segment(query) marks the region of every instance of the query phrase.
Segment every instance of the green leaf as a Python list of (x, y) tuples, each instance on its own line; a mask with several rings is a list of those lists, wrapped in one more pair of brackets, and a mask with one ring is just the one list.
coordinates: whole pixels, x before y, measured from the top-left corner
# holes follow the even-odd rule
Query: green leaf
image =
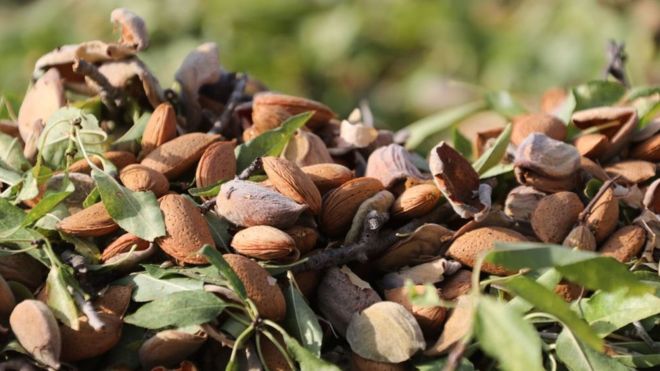
[(583, 191), (583, 193), (588, 199), (592, 199), (598, 192), (604, 183), (601, 180), (594, 178), (587, 182)]
[(102, 144), (106, 138), (106, 134), (99, 126), (96, 117), (77, 108), (67, 106), (59, 109), (49, 117), (40, 138), (40, 155), (46, 165), (54, 169), (61, 168), (64, 163), (66, 152), (70, 138), (72, 138), (72, 128), (77, 120), (80, 122), (80, 139), (87, 151), (96, 152), (103, 152), (103, 148)]
[(241, 299), (246, 300), (247, 298), (247, 292), (242, 282), (220, 253), (215, 249), (207, 245), (205, 245), (200, 251), (218, 271), (221, 274), (226, 278), (231, 288)]
[(320, 356), (322, 342), (323, 336), (323, 332), (321, 328), (316, 315), (306, 302), (303, 296), (296, 287), (291, 274), (289, 272), (289, 282), (288, 287), (284, 290), (284, 294), (286, 302), (286, 317), (284, 321), (284, 325), (287, 331), (299, 341), (304, 347), (317, 356)]
[(633, 322), (647, 318), (660, 313), (660, 298), (653, 294), (636, 295), (632, 295), (624, 290), (618, 290), (611, 292), (599, 291), (588, 299), (582, 299), (576, 304), (585, 318), (599, 335), (605, 336), (616, 330)]
[(20, 173), (8, 168), (8, 165), (4, 166), (4, 165), (0, 163), (0, 182), (7, 184), (12, 186), (20, 182), (22, 178)]
[(498, 360), (501, 369), (509, 371), (528, 371), (543, 370), (541, 351), (541, 341), (534, 327), (523, 319), (520, 314), (505, 304), (497, 301), (490, 297), (482, 296), (478, 300), (474, 326), (475, 336), (479, 340), (481, 349), (492, 357)]
[(157, 299), (140, 307), (136, 312), (125, 317), (125, 322), (136, 326), (151, 329), (158, 329), (170, 326), (176, 326), (180, 327), (190, 325), (201, 324), (206, 323), (214, 319), (223, 311), (227, 304), (213, 294), (202, 290), (196, 290), (192, 291), (186, 291), (176, 292)]
[[(418, 371), (443, 371), (447, 365), (448, 361), (448, 358), (438, 358), (414, 365)], [(476, 370), (473, 364), (468, 360), (464, 357), (462, 358), (457, 366), (456, 371), (474, 371)]]
[(25, 212), (23, 210), (12, 204), (6, 199), (0, 197), (0, 233), (2, 237), (6, 237), (12, 234), (5, 232), (13, 230), (21, 225), (26, 216)]
[(572, 90), (576, 102), (575, 111), (602, 106), (609, 106), (615, 104), (623, 97), (626, 92), (625, 86), (617, 82), (600, 80), (596, 80), (574, 87)]
[(87, 196), (83, 202), (83, 208), (86, 208), (100, 201), (100, 194), (98, 189), (99, 188), (95, 186), (92, 190)]
[(625, 96), (625, 101), (631, 101), (639, 98), (648, 97), (658, 94), (660, 94), (660, 86), (636, 86), (638, 87), (633, 87), (629, 89)]
[(97, 264), (101, 255), (100, 251), (96, 245), (91, 239), (87, 239), (74, 236), (63, 233), (60, 233), (60, 237), (65, 241), (70, 243), (74, 245), (74, 250), (79, 254), (83, 256), (89, 260), (93, 264)]
[(513, 98), (509, 92), (505, 91), (494, 91), (486, 94), (485, 97), (490, 109), (497, 112), (506, 118), (511, 119), (516, 116), (523, 114), (527, 112), (525, 108), (518, 102)]
[(493, 177), (501, 175), (508, 173), (513, 172), (514, 168), (514, 167), (513, 163), (503, 164), (505, 163), (499, 163), (491, 168), (480, 175), (480, 179), (484, 179)]
[(312, 116), (314, 112), (306, 112), (290, 117), (279, 127), (263, 133), (246, 143), (237, 146), (235, 151), (237, 164), (237, 172), (239, 173), (250, 165), (256, 158), (266, 156), (279, 156), (293, 135), (299, 128), (303, 127)]
[(227, 286), (227, 281), (218, 272), (216, 268), (212, 266), (202, 267), (192, 267), (188, 268), (178, 267), (161, 268), (159, 265), (149, 264), (142, 264), (147, 274), (155, 278), (161, 279), (166, 277), (177, 276), (183, 276), (209, 283), (222, 286)]
[(525, 276), (515, 276), (500, 283), (507, 289), (526, 300), (539, 310), (552, 315), (558, 319), (586, 344), (599, 351), (603, 350), (603, 342), (587, 323), (579, 317), (577, 313), (572, 310), (566, 302), (552, 291), (539, 283)]
[(452, 137), (453, 147), (464, 157), (469, 160), (472, 158), (472, 144), (460, 131), (457, 126), (452, 129)]
[(47, 303), (53, 312), (56, 318), (69, 327), (78, 330), (78, 311), (75, 302), (70, 293), (67, 277), (69, 275), (63, 267), (53, 266), (48, 275), (46, 282), (46, 289), (48, 293), (48, 298)]
[(216, 213), (212, 211), (208, 211), (204, 216), (207, 222), (216, 246), (221, 247), (227, 254), (231, 251), (229, 247), (232, 238), (229, 232), (230, 223), (223, 218), (219, 217)]
[[(561, 280), (561, 276), (558, 271), (551, 267), (541, 274), (536, 280), (536, 282), (547, 289), (554, 289)], [(522, 298), (522, 297), (518, 296), (508, 302), (508, 305), (522, 313), (526, 313), (534, 307), (533, 305)]]
[(566, 366), (571, 371), (598, 371), (602, 370), (615, 371), (623, 371), (631, 369), (611, 358), (585, 345), (581, 342), (565, 327), (557, 339), (556, 344), (556, 352), (558, 357)]
[(166, 234), (163, 216), (156, 200), (156, 198), (152, 192), (134, 192), (122, 186), (114, 179), (107, 174), (96, 169), (92, 169), (92, 176), (95, 181), (105, 207), (112, 218), (125, 230), (147, 241), (153, 241), (158, 237), (164, 236)]
[(10, 170), (21, 171), (31, 166), (24, 155), (20, 139), (8, 135), (0, 132), (0, 163), (7, 165)]
[(340, 368), (318, 357), (298, 343), (296, 339), (286, 334), (282, 334), (286, 345), (293, 359), (299, 363), (300, 369), (302, 371), (340, 371)]
[(482, 174), (500, 163), (506, 153), (507, 148), (509, 144), (512, 130), (512, 124), (508, 124), (496, 140), (493, 146), (483, 153), (481, 157), (473, 164), (473, 168), (480, 174)]
[(576, 263), (558, 267), (555, 268), (568, 280), (594, 290), (599, 289), (606, 291), (613, 291), (619, 289), (626, 289), (633, 294), (640, 294), (653, 292), (653, 287), (643, 283), (631, 272), (627, 268), (627, 266), (610, 257), (602, 256)]
[(636, 354), (616, 355), (611, 357), (620, 363), (631, 368), (650, 368), (660, 366), (660, 354), (656, 353), (657, 354)]
[(135, 122), (132, 127), (119, 138), (115, 140), (111, 146), (112, 150), (122, 150), (137, 153), (140, 149), (141, 138), (142, 138), (144, 131), (151, 116), (151, 113), (147, 112), (141, 115)]
[(203, 282), (195, 279), (178, 277), (174, 278), (160, 279), (144, 273), (138, 273), (124, 278), (116, 282), (122, 284), (129, 284), (134, 287), (132, 294), (133, 300), (137, 302), (145, 302), (154, 300), (168, 294), (184, 291), (199, 290), (203, 289)]
[(431, 284), (425, 284), (424, 289), (422, 293), (418, 293), (412, 280), (412, 279), (407, 278), (404, 283), (404, 287), (406, 288), (407, 298), (412, 305), (419, 307), (431, 307), (440, 306), (443, 304), (440, 298), (439, 298), (437, 290), (435, 286)]
[(188, 189), (189, 194), (194, 197), (208, 197), (208, 198), (217, 196), (220, 190), (221, 185), (226, 182), (224, 179), (214, 184), (204, 187), (195, 188), (195, 187)]
[(37, 205), (30, 210), (21, 224), (21, 227), (25, 227), (30, 225), (35, 222), (48, 213), (68, 197), (72, 193), (76, 190), (74, 186), (67, 177), (65, 177), (59, 189), (55, 191), (51, 190), (46, 191), (44, 197), (39, 201)]
[(442, 111), (409, 124), (405, 129), (410, 135), (406, 143), (406, 148), (411, 150), (418, 149), (426, 139), (432, 136), (450, 128), (472, 115), (487, 108), (487, 103), (482, 100), (471, 102)]

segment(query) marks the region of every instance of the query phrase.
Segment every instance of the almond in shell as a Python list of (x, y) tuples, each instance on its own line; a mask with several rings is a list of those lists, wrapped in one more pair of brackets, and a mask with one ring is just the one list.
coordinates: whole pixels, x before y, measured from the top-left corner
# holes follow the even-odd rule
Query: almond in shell
[(207, 334), (201, 331), (194, 333), (190, 333), (173, 329), (175, 330), (164, 330), (157, 333), (153, 336), (145, 341), (140, 347), (138, 353), (141, 365), (146, 369), (151, 369), (157, 366), (174, 367), (183, 361), (189, 356), (195, 352), (203, 345), (207, 338)]
[(291, 257), (299, 257), (299, 252), (296, 248), (296, 242), (286, 233), (276, 228), (268, 226), (253, 226), (239, 231), (233, 238), (231, 244), (234, 249), (240, 254), (262, 260), (276, 260)]
[(313, 110), (314, 114), (310, 119), (306, 125), (310, 127), (315, 127), (327, 122), (336, 117), (334, 112), (327, 106), (318, 102), (300, 97), (268, 92), (256, 94), (253, 101), (252, 121), (255, 127), (260, 133), (269, 130), (279, 127), (286, 119), (294, 115)]
[(380, 180), (384, 187), (390, 189), (395, 186), (400, 182), (409, 178), (418, 179), (423, 179), (424, 177), (411, 160), (411, 156), (403, 146), (396, 144), (392, 144), (379, 148), (373, 151), (369, 157), (365, 176)]
[(331, 163), (325, 163), (321, 164), (311, 165), (302, 167), (301, 170), (307, 174), (323, 195), (332, 189), (336, 188), (354, 178), (354, 175), (352, 171), (346, 167), (342, 165)]
[(628, 262), (639, 255), (646, 241), (646, 231), (641, 227), (637, 225), (629, 225), (621, 228), (612, 234), (603, 245), (600, 249), (600, 253), (606, 256), (610, 256), (623, 263)]
[(204, 152), (197, 166), (196, 173), (196, 183), (197, 187), (208, 187), (220, 181), (232, 179), (236, 174), (236, 160), (234, 152), (235, 146), (235, 141), (222, 141), (210, 145)]
[(592, 209), (590, 214), (587, 218), (586, 224), (594, 234), (597, 242), (603, 242), (614, 230), (618, 222), (619, 212), (619, 205), (618, 201), (615, 197), (613, 190), (610, 188), (597, 200)]
[(572, 192), (559, 192), (543, 197), (539, 202), (531, 216), (531, 224), (534, 231), (541, 241), (549, 243), (561, 243), (572, 229), (584, 207), (578, 196)]
[(321, 195), (318, 189), (310, 177), (306, 174), (296, 165), (287, 159), (268, 156), (262, 159), (263, 163), (263, 167), (272, 185), (282, 194), (301, 204), (307, 205), (313, 214), (319, 214), (321, 207)]
[(570, 248), (577, 248), (578, 250), (582, 250), (595, 251), (597, 246), (595, 238), (593, 234), (589, 228), (584, 225), (580, 224), (572, 229), (561, 244)]
[(374, 178), (364, 177), (360, 177), (347, 182), (343, 184), (326, 195), (323, 201), (322, 209), (320, 219), (320, 223), (322, 231), (330, 236), (336, 237), (346, 232), (350, 227), (353, 217), (362, 203), (366, 200), (380, 191), (384, 188), (381, 182)]
[[(478, 257), (485, 252), (494, 249), (495, 242), (524, 242), (528, 240), (518, 232), (509, 229), (498, 227), (483, 227), (466, 233), (457, 238), (451, 245), (446, 254), (466, 266), (473, 267)], [(504, 275), (512, 273), (505, 268), (489, 262), (485, 262), (482, 267), (482, 271), (492, 274), (499, 275)]]
[(394, 202), (391, 209), (392, 216), (397, 218), (406, 219), (410, 219), (422, 216), (432, 211), (440, 199), (441, 193), (434, 184), (420, 184), (406, 189)]
[(38, 120), (45, 122), (57, 110), (65, 105), (66, 101), (65, 93), (60, 74), (56, 68), (51, 68), (42, 76), (28, 90), (23, 100), (18, 113), (18, 127), (22, 139), (26, 144), (33, 133), (34, 123)]
[(154, 193), (157, 198), (168, 192), (169, 188), (169, 182), (163, 174), (151, 168), (138, 164), (131, 164), (122, 169), (119, 175), (119, 177), (123, 185), (127, 188), (134, 191), (150, 191)]
[(630, 154), (631, 157), (648, 161), (655, 162), (660, 162), (660, 134), (657, 134), (635, 145), (634, 145)]
[(517, 146), (530, 134), (535, 132), (542, 133), (551, 138), (562, 141), (566, 138), (567, 132), (566, 126), (561, 120), (554, 116), (546, 113), (533, 113), (515, 117), (513, 120), (513, 125), (511, 135), (511, 143)]
[(600, 157), (604, 153), (607, 148), (609, 144), (609, 140), (605, 135), (596, 133), (592, 133), (579, 136), (575, 139), (574, 144), (578, 151), (581, 155), (592, 159), (596, 159)]
[(319, 235), (316, 229), (314, 228), (303, 226), (295, 226), (284, 231), (295, 241), (296, 247), (301, 254), (305, 254), (311, 251), (315, 247), (318, 240)]
[(176, 194), (169, 194), (160, 198), (160, 207), (163, 213), (167, 235), (157, 239), (156, 242), (163, 251), (174, 258), (178, 263), (199, 264), (203, 264), (207, 263), (207, 259), (199, 254), (199, 250), (205, 245), (215, 246), (209, 227), (205, 219), (196, 205), (186, 197)]
[[(441, 329), (446, 317), (446, 308), (440, 306), (422, 307), (417, 306), (411, 303), (408, 298), (409, 295), (407, 287), (402, 287), (385, 290), (385, 296), (386, 300), (395, 302), (400, 304), (410, 312), (414, 316), (425, 335), (430, 336), (437, 335)], [(423, 295), (427, 287), (421, 285), (417, 285), (412, 287), (417, 294)]]
[(141, 141), (141, 151), (140, 158), (143, 158), (155, 149), (166, 142), (175, 138), (177, 134), (177, 127), (176, 114), (172, 106), (166, 103), (162, 103), (156, 107), (156, 108), (149, 119), (144, 131)]
[(326, 163), (332, 163), (333, 160), (323, 140), (315, 134), (306, 130), (298, 130), (295, 136), (288, 143), (283, 152), (282, 156), (287, 159), (302, 167), (303, 166)]
[(472, 272), (465, 269), (461, 269), (454, 274), (447, 277), (439, 284), (439, 294), (442, 299), (447, 300), (456, 300), (459, 296), (468, 294), (470, 292), (472, 285)]
[(170, 180), (175, 179), (191, 168), (198, 162), (206, 148), (218, 139), (219, 135), (215, 135), (196, 132), (182, 135), (161, 145), (148, 154), (140, 163), (163, 174)]
[(638, 160), (630, 160), (628, 161), (622, 161), (606, 167), (605, 170), (610, 176), (614, 176), (619, 175), (622, 182), (631, 185), (644, 182), (656, 176), (657, 174), (656, 165), (650, 162)]
[(62, 346), (62, 341), (59, 328), (55, 317), (47, 305), (40, 301), (36, 300), (24, 300), (15, 307), (11, 314), (9, 322), (12, 330), (18, 341), (28, 353), (40, 362), (54, 369), (59, 369), (60, 365), (60, 357)]
[(122, 331), (123, 322), (117, 315), (103, 312), (96, 313), (103, 322), (105, 326), (99, 330), (95, 330), (88, 322), (88, 318), (84, 316), (78, 317), (79, 329), (75, 330), (62, 324), (60, 328), (62, 343), (62, 347), (61, 360), (69, 362), (75, 362), (80, 360), (92, 358), (105, 353), (114, 347), (119, 341)]
[(16, 299), (10, 287), (2, 276), (0, 274), (0, 317), (4, 321), (11, 313), (16, 304)]
[(65, 218), (59, 222), (57, 226), (60, 231), (76, 236), (93, 237), (97, 237), (106, 235), (116, 231), (119, 227), (109, 214), (102, 202), (98, 202), (72, 215)]
[(135, 245), (136, 250), (146, 250), (149, 246), (149, 242), (138, 237), (131, 233), (125, 233), (119, 237), (107, 246), (102, 252), (101, 261), (107, 261), (120, 254), (129, 252)]

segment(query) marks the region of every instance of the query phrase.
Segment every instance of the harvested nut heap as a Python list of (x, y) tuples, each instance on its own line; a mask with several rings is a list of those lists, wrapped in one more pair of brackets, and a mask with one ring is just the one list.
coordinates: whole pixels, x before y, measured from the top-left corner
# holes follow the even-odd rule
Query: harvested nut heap
[[(506, 128), (477, 133), (474, 143), (481, 156), (473, 162), (470, 155), (441, 140), (425, 158), (406, 147), (406, 133), (375, 129), (371, 112), (365, 104), (343, 119), (328, 106), (308, 99), (271, 92), (253, 78), (221, 69), (215, 43), (202, 44), (183, 60), (172, 87), (165, 90), (137, 55), (150, 44), (144, 21), (128, 10), (116, 9), (110, 17), (122, 35), (118, 42), (93, 41), (59, 47), (40, 58), (16, 119), (1, 122), (2, 160), (0, 291), (4, 349), (2, 367), (109, 369), (206, 370), (237, 367), (274, 369), (338, 367), (360, 370), (399, 370), (429, 362), (456, 368), (460, 358), (484, 367), (497, 355), (481, 337), (476, 349), (465, 342), (473, 331), (480, 337), (486, 330), (480, 307), (491, 302), (480, 292), (499, 293), (502, 300), (519, 292), (503, 290), (494, 277), (540, 272), (531, 260), (517, 267), (484, 258), (499, 243), (506, 247), (545, 246), (575, 254), (585, 250), (616, 259), (615, 267), (657, 275), (660, 190), (657, 168), (660, 157), (660, 116), (647, 108), (660, 102), (658, 90), (618, 97), (615, 102), (593, 106), (576, 100), (577, 91), (551, 91), (543, 97), (541, 112), (514, 114)], [(564, 274), (550, 288), (567, 302), (593, 296), (595, 288)], [(536, 324), (553, 344), (561, 327)], [(627, 353), (625, 348), (609, 347), (607, 355), (594, 351), (598, 358)], [(657, 307), (635, 321), (657, 314)]]

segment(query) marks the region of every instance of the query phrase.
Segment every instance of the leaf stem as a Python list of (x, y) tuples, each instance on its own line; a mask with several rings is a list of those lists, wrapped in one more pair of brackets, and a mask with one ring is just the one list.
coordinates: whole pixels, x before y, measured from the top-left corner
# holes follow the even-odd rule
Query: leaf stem
[(236, 364), (236, 360), (238, 349), (242, 347), (243, 344), (254, 331), (255, 329), (254, 325), (250, 324), (239, 336), (236, 340), (232, 349), (231, 355), (226, 367), (226, 370), (235, 370), (237, 366)]

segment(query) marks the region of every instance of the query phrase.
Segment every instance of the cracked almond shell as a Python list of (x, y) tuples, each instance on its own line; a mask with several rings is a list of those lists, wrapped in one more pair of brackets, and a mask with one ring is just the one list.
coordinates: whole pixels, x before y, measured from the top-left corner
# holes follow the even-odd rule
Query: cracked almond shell
[(16, 306), (12, 312), (9, 321), (11, 329), (18, 341), (35, 359), (44, 364), (55, 369), (59, 369), (60, 365), (60, 357), (62, 346), (62, 341), (59, 328), (55, 317), (47, 305), (40, 301), (28, 299), (23, 301)]
[(565, 124), (559, 119), (552, 115), (544, 113), (532, 113), (515, 117), (513, 120), (513, 125), (511, 135), (511, 143), (517, 146), (530, 134), (536, 132), (545, 134), (547, 136), (556, 140), (562, 141), (566, 139), (567, 131)]
[(571, 230), (573, 226), (577, 221), (579, 215), (584, 208), (584, 206), (578, 196), (572, 192), (559, 192), (543, 197), (540, 201), (532, 213), (530, 222), (535, 233), (540, 240), (547, 243), (561, 243)]
[(593, 159), (598, 159), (606, 150), (609, 143), (609, 139), (603, 134), (594, 133), (579, 136), (575, 139), (574, 144), (580, 155)]
[(276, 281), (265, 269), (255, 262), (243, 256), (235, 254), (224, 254), (223, 257), (234, 271), (245, 287), (247, 295), (255, 304), (261, 317), (277, 321), (284, 319), (286, 312), (286, 305), (283, 293)]
[(121, 336), (122, 330), (123, 322), (117, 315), (108, 313), (100, 312), (98, 315), (105, 325), (104, 329), (96, 330), (89, 325), (87, 317), (83, 316), (78, 318), (79, 326), (79, 330), (74, 330), (64, 325), (60, 326), (62, 345), (61, 360), (68, 362), (75, 362), (81, 360), (92, 358), (105, 353), (117, 345)]
[(150, 191), (154, 193), (156, 197), (160, 197), (169, 191), (169, 182), (163, 174), (151, 168), (138, 164), (131, 164), (122, 169), (119, 175), (119, 177), (123, 185), (127, 188), (134, 191)]
[(262, 158), (264, 170), (271, 183), (279, 192), (297, 202), (298, 203), (307, 205), (312, 213), (316, 215), (320, 212), (321, 206), (321, 194), (311, 178), (292, 162), (286, 159), (269, 156)]
[[(517, 232), (509, 229), (498, 227), (483, 227), (466, 233), (457, 238), (451, 245), (447, 251), (447, 255), (463, 264), (472, 268), (476, 262), (477, 258), (484, 252), (494, 249), (495, 242), (526, 242), (527, 240), (524, 236)], [(483, 262), (482, 271), (492, 274), (499, 275), (506, 275), (512, 273), (505, 268), (489, 262)]]
[(196, 132), (182, 135), (161, 145), (148, 154), (140, 163), (161, 173), (169, 180), (175, 179), (191, 168), (198, 162), (206, 148), (221, 136)]
[(599, 251), (603, 256), (611, 256), (620, 262), (625, 263), (631, 260), (639, 255), (643, 248), (646, 240), (646, 231), (642, 227), (635, 225), (629, 225), (621, 228), (614, 232), (601, 247)]
[(432, 211), (440, 199), (441, 193), (434, 184), (420, 184), (406, 189), (394, 202), (391, 209), (392, 216), (397, 218), (410, 219), (422, 216)]
[(329, 121), (335, 117), (334, 112), (327, 106), (323, 104), (312, 100), (299, 97), (269, 92), (255, 94), (252, 106), (252, 120), (255, 127), (259, 132), (270, 130), (279, 127), (285, 120), (294, 115), (309, 111), (314, 111), (313, 115), (306, 124), (309, 127), (314, 127)]
[(44, 124), (53, 113), (66, 104), (66, 100), (65, 93), (60, 74), (56, 68), (51, 68), (32, 85), (26, 93), (18, 113), (18, 129), (23, 140), (26, 144), (33, 133), (34, 123), (40, 119)]
[(330, 236), (336, 237), (341, 235), (347, 231), (351, 224), (353, 217), (362, 203), (369, 198), (385, 188), (379, 180), (374, 178), (364, 177), (360, 177), (349, 181), (328, 193), (324, 198), (320, 218), (320, 224), (322, 231)]
[(656, 176), (657, 175), (656, 164), (646, 161), (636, 160), (620, 161), (605, 168), (606, 173), (613, 177), (619, 175), (622, 182), (632, 185), (644, 182)]
[(106, 235), (116, 231), (119, 227), (109, 214), (102, 202), (98, 202), (74, 214), (63, 219), (57, 225), (58, 229), (62, 232), (77, 236), (92, 237), (97, 237)]
[(221, 141), (210, 145), (204, 152), (198, 163), (195, 176), (196, 180), (196, 185), (201, 188), (210, 186), (220, 181), (233, 179), (237, 171), (236, 158), (234, 153), (235, 145), (235, 141)]
[(601, 242), (607, 238), (614, 230), (618, 222), (619, 212), (619, 205), (618, 201), (615, 197), (613, 190), (610, 187), (597, 201), (594, 205), (589, 216), (587, 218), (586, 224), (594, 234), (597, 242)]
[(204, 217), (197, 206), (187, 198), (181, 195), (175, 194), (169, 194), (164, 196), (160, 200), (160, 208), (163, 213), (166, 231), (166, 236), (158, 238), (156, 242), (163, 251), (180, 263), (197, 264), (207, 264), (207, 259), (199, 254), (199, 250), (205, 245), (215, 246), (209, 227)]
[[(133, 153), (125, 151), (109, 151), (104, 153), (105, 158), (109, 161), (120, 171), (128, 165), (137, 163), (137, 159)], [(90, 174), (91, 172), (91, 168), (88, 162), (84, 158), (77, 161), (70, 165), (69, 170), (71, 172)], [(96, 157), (94, 155), (91, 160), (98, 167), (102, 167), (102, 161)]]
[(633, 146), (630, 155), (630, 157), (644, 160), (654, 162), (660, 162), (660, 134), (657, 134)]
[(332, 189), (336, 188), (354, 178), (353, 171), (342, 165), (331, 163), (326, 163), (322, 164), (311, 165), (302, 167), (301, 170), (307, 174), (323, 195)]
[(166, 103), (161, 103), (156, 108), (149, 119), (143, 133), (141, 141), (141, 158), (146, 156), (159, 146), (175, 138), (177, 134), (177, 127), (176, 114), (172, 106)]
[(595, 238), (593, 234), (589, 228), (584, 225), (580, 224), (572, 229), (561, 244), (570, 248), (576, 248), (582, 250), (595, 251), (597, 246)]
[(275, 260), (285, 258), (294, 255), (299, 255), (299, 251), (296, 248), (296, 243), (293, 238), (286, 233), (276, 228), (262, 225), (258, 226), (249, 227), (240, 231), (234, 235), (231, 244), (234, 249), (240, 254), (262, 260)]

